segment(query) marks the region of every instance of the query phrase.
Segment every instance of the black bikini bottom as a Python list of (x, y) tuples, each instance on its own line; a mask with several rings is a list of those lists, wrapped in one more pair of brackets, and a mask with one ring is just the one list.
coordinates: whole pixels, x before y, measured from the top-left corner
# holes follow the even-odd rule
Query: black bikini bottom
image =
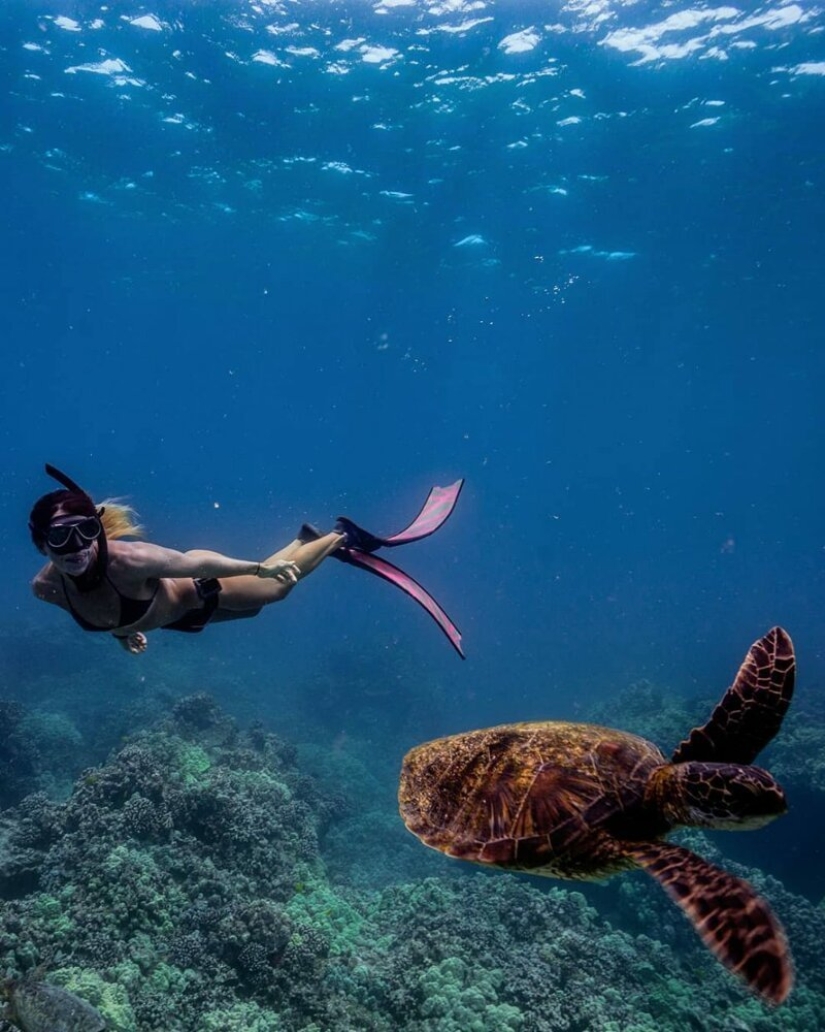
[(198, 597), (204, 602), (202, 607), (189, 610), (179, 619), (162, 627), (162, 629), (191, 633), (199, 633), (211, 622), (220, 622), (257, 616), (263, 607), (240, 611), (218, 610), (218, 596), (223, 588), (218, 578), (198, 578), (193, 580)]
[(212, 619), (218, 608), (218, 597), (222, 589), (220, 582), (217, 578), (195, 578), (193, 582), (198, 596), (203, 602), (203, 606), (189, 610), (179, 619), (162, 627), (162, 629), (191, 633), (200, 633)]

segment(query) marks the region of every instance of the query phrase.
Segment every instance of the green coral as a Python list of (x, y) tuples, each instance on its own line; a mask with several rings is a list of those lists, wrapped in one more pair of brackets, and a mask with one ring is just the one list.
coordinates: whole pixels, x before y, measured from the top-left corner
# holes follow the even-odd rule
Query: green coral
[(498, 990), (504, 979), (503, 971), (475, 966), (471, 967), (458, 957), (449, 957), (423, 971), (419, 984), (424, 1000), (420, 1009), (422, 1018), (421, 1027), (424, 1032), (487, 1032), (492, 1028), (504, 1032), (517, 1032), (523, 1027), (524, 1017), (519, 1009), (509, 1004), (498, 1002)]
[(213, 1010), (204, 1015), (200, 1026), (201, 1032), (283, 1032), (287, 1027), (280, 1020), (276, 1014), (252, 1002), (242, 1002), (229, 1007)]
[(67, 967), (54, 971), (49, 979), (95, 1007), (106, 1021), (109, 1032), (137, 1032), (138, 1026), (125, 988), (121, 985), (104, 980), (100, 975), (91, 969), (76, 967)]
[(334, 956), (351, 952), (359, 939), (364, 925), (364, 917), (323, 881), (311, 877), (296, 884), (296, 891), (285, 908), (286, 915), (295, 923), (296, 928), (293, 938), (301, 935), (301, 928), (311, 928), (324, 934), (330, 944), (330, 951)]
[(44, 893), (36, 898), (33, 905), (34, 917), (47, 923), (53, 935), (63, 941), (67, 941), (73, 932), (74, 924), (63, 908), (63, 904), (60, 899), (48, 894)]
[[(126, 845), (118, 845), (106, 855), (101, 864), (99, 876), (90, 880), (90, 886), (101, 898), (106, 900), (110, 913), (121, 928), (153, 934), (171, 932), (174, 926), (173, 911), (185, 903), (182, 894), (166, 873), (161, 871), (154, 859), (148, 852)], [(122, 890), (128, 885), (128, 893)]]
[(71, 899), (73, 894), (70, 887), (64, 887), (55, 894), (40, 893), (31, 898), (31, 917), (18, 933), (6, 937), (7, 945), (17, 942), (21, 971), (37, 966), (41, 961), (38, 951), (43, 941), (48, 941), (51, 949), (62, 952), (71, 951), (77, 938), (77, 926), (71, 915)]
[(212, 762), (207, 752), (197, 745), (180, 741), (176, 758), (176, 765), (185, 786), (192, 786), (198, 784), (206, 773), (211, 769)]

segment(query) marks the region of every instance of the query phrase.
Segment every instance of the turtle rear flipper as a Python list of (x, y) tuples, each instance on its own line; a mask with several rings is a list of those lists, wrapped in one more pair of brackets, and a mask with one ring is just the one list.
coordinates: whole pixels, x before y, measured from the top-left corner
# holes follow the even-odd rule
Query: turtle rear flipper
[(628, 854), (657, 881), (691, 921), (705, 944), (728, 969), (742, 978), (767, 1002), (778, 1005), (786, 999), (793, 985), (793, 968), (784, 930), (768, 905), (746, 881), (734, 877), (678, 845), (653, 842), (629, 847)]
[(750, 764), (778, 732), (792, 697), (795, 674), (795, 660), (792, 640), (782, 628), (775, 627), (751, 646), (734, 682), (715, 709), (705, 725), (692, 731), (674, 752), (671, 762), (702, 761)]

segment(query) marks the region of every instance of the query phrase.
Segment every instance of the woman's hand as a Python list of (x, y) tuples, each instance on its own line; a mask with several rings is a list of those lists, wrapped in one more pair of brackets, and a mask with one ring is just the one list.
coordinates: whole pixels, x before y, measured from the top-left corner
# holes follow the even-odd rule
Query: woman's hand
[(141, 654), (146, 651), (148, 645), (148, 641), (145, 635), (141, 632), (134, 632), (125, 637), (117, 636), (116, 637), (123, 649), (132, 654), (137, 655)]
[(256, 575), (257, 577), (275, 579), (285, 584), (293, 585), (297, 583), (301, 573), (299, 566), (294, 562), (286, 560), (277, 560), (270, 563), (260, 563)]

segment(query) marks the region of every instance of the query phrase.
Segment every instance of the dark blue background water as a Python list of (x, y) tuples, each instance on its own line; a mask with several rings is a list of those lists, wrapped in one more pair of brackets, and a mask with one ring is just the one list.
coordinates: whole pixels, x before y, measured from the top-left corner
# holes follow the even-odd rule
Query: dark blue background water
[[(563, 715), (640, 677), (715, 696), (729, 680), (748, 643), (777, 622), (794, 634), (805, 683), (822, 681), (825, 548), (822, 476), (824, 186), (822, 17), (810, 8), (775, 2), (742, 14), (668, 5), (414, 5), (314, 4), (115, 8), (6, 1), (2, 8), (0, 174), (3, 201), (2, 372), (4, 647), (20, 670), (36, 667), (52, 639), (109, 663), (127, 685), (185, 660), (193, 680), (208, 687), (217, 671), (230, 671), (263, 706), (347, 647), (370, 659), (400, 650), (417, 676), (441, 686), (455, 708), (423, 725), (434, 732), (517, 718)], [(258, 559), (289, 540), (304, 518), (325, 526), (342, 511), (378, 531), (394, 532), (416, 511), (430, 485), (468, 478), (458, 511), (436, 538), (404, 550), (402, 563), (436, 594), (463, 630), (468, 660), (461, 664), (424, 614), (380, 582), (329, 562), (283, 604), (250, 623), (211, 629), (197, 641), (158, 633), (140, 660), (82, 632), (28, 593), (39, 559), (26, 538), (29, 505), (53, 485), (41, 471), (45, 460), (64, 468), (96, 497), (127, 495), (158, 543)], [(535, 45), (518, 53), (502, 40), (532, 27)]]

